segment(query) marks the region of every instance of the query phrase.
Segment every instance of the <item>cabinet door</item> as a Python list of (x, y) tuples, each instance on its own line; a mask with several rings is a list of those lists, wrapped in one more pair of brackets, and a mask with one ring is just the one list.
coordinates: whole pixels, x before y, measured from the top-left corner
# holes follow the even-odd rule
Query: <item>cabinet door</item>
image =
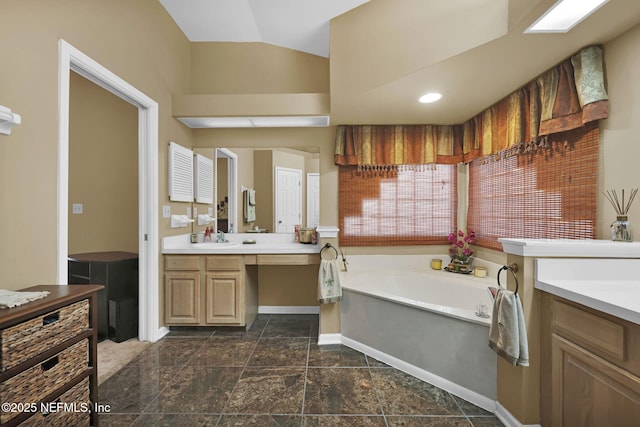
[(636, 426), (640, 417), (640, 378), (614, 365), (554, 333), (552, 339), (552, 416), (553, 426), (576, 427), (629, 427)]
[(240, 272), (212, 272), (206, 274), (206, 323), (213, 324), (228, 324), (243, 325), (242, 295), (241, 276)]
[(165, 272), (165, 320), (167, 324), (195, 324), (200, 323), (200, 272)]

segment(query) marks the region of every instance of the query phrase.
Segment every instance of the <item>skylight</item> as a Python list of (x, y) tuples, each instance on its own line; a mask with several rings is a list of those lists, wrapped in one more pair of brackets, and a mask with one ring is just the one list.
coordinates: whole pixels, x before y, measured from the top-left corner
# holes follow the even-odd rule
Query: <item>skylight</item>
[(609, 0), (559, 0), (531, 26), (525, 30), (525, 33), (562, 33), (567, 32), (606, 3)]

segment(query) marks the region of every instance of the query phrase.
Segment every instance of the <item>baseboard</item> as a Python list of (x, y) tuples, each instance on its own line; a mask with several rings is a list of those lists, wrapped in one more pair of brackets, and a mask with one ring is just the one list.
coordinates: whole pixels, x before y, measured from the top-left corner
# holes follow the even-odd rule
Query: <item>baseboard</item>
[(319, 314), (320, 310), (320, 306), (258, 306), (258, 314)]
[(524, 425), (518, 420), (502, 405), (498, 402), (496, 402), (496, 409), (495, 414), (498, 419), (507, 427), (541, 427), (541, 424), (530, 424)]
[(484, 409), (492, 413), (496, 413), (496, 401), (486, 397), (476, 392), (461, 386), (446, 379), (403, 361), (366, 345), (341, 335), (341, 342), (345, 345), (383, 362), (397, 369), (451, 393)]
[(157, 331), (155, 337), (154, 336), (152, 340), (149, 341), (154, 342), (162, 338), (170, 332), (170, 330), (168, 327), (162, 326)]
[(339, 333), (333, 333), (331, 334), (319, 334), (318, 341), (318, 345), (324, 345), (341, 344), (342, 342), (341, 338), (342, 338), (341, 334)]

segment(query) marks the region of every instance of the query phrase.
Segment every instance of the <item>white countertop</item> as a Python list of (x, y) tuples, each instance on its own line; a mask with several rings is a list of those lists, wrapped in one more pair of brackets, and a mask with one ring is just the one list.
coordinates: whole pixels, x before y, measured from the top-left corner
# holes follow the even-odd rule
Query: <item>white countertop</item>
[(640, 259), (536, 259), (535, 288), (640, 325), (640, 278), (638, 274), (640, 267)]
[(497, 240), (503, 244), (503, 252), (522, 256), (541, 257), (579, 257), (602, 258), (640, 258), (640, 242), (616, 242), (609, 240), (582, 240), (560, 239), (525, 239), (501, 238)]
[[(320, 252), (320, 245), (304, 244), (294, 242), (293, 233), (246, 233), (224, 234), (229, 243), (215, 243), (216, 235), (212, 236), (212, 242), (202, 242), (202, 236), (200, 232), (199, 237), (201, 242), (195, 243), (191, 243), (189, 234), (167, 237), (163, 238), (162, 245), (162, 253), (165, 254), (312, 254)], [(257, 243), (252, 244), (242, 244), (246, 240), (252, 240)]]

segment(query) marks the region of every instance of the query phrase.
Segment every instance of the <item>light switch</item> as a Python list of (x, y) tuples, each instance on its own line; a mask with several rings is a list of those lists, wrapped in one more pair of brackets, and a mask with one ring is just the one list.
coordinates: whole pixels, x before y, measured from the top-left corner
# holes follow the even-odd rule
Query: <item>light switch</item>
[(72, 203), (72, 214), (83, 214), (83, 204), (78, 203), (74, 203), (73, 205)]
[(163, 205), (162, 208), (162, 217), (165, 218), (170, 218), (171, 214), (171, 206), (169, 205)]

